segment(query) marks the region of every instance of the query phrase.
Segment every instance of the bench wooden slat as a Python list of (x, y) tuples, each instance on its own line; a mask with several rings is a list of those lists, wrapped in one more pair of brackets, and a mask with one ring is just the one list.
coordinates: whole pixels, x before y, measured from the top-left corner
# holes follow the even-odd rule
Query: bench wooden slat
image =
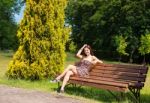
[(115, 72), (122, 72), (135, 73), (139, 73), (146, 74), (147, 73), (147, 69), (137, 69), (133, 68), (135, 69), (124, 68), (120, 68), (110, 67), (105, 67), (107, 68), (99, 66), (95, 66), (94, 69), (93, 69), (90, 71), (97, 72), (103, 72), (101, 71), (106, 72), (107, 72), (107, 71), (112, 73)]
[(90, 75), (91, 76), (96, 76), (98, 79), (98, 77), (101, 78), (111, 78), (115, 80), (116, 79), (125, 80), (134, 81), (138, 82), (136, 81), (144, 82), (145, 80), (145, 78), (141, 76), (142, 77), (135, 77), (131, 76), (121, 75), (113, 74), (115, 75), (111, 74), (108, 74), (96, 73), (91, 72)]
[(130, 68), (133, 69), (131, 68), (136, 68), (143, 69), (141, 68), (146, 68), (148, 67), (143, 65), (139, 65), (129, 64), (131, 65), (127, 64), (109, 64), (101, 63), (97, 63), (96, 66), (100, 66), (109, 67), (114, 67), (118, 68), (119, 66), (119, 68), (123, 67), (124, 68)]
[(128, 72), (130, 73), (126, 72), (122, 72), (116, 71), (117, 72), (111, 71), (99, 71), (95, 72), (97, 71), (93, 71), (89, 74), (102, 75), (102, 74), (105, 75), (113, 75), (124, 76), (128, 77), (128, 76), (132, 77), (136, 77), (145, 78), (147, 76), (139, 73), (134, 73)]
[(93, 80), (104, 81), (107, 82), (105, 81), (109, 82), (120, 83), (128, 84), (128, 82), (122, 81), (113, 80), (111, 79), (99, 78), (95, 76), (88, 76), (84, 77), (71, 77), (71, 79), (76, 80), (80, 79), (78, 78), (83, 78)]
[(69, 79), (78, 80), (80, 79), (78, 78), (84, 78), (94, 80), (102, 81), (103, 83), (103, 81), (107, 82), (105, 81), (109, 82), (118, 83), (127, 84), (131, 86), (138, 86), (138, 88), (141, 87), (145, 86), (144, 85), (144, 83), (140, 82), (138, 84), (137, 80), (136, 82), (131, 81), (127, 81), (123, 80), (125, 81), (118, 79), (104, 78), (93, 76), (89, 76), (85, 77), (72, 77)]
[(127, 81), (132, 83), (133, 82), (134, 83), (140, 81), (140, 82), (144, 82), (145, 80), (145, 78), (137, 78), (133, 77), (135, 78), (131, 77), (119, 77), (116, 75), (111, 76), (113, 75), (104, 76), (102, 75), (103, 76), (91, 75), (90, 76), (90, 77), (94, 77), (98, 79), (103, 79), (117, 81)]
[(75, 80), (88, 82), (100, 84), (110, 85), (114, 86), (123, 87), (128, 87), (128, 84), (126, 83), (119, 83), (113, 82), (103, 81), (95, 80), (88, 78), (88, 79), (84, 77), (85, 78), (81, 77), (71, 77), (70, 80), (73, 80), (71, 79)]
[(124, 87), (112, 86), (103, 84), (99, 84), (82, 81), (70, 80), (68, 81), (71, 83), (80, 84), (81, 85), (94, 87), (106, 90), (116, 91), (123, 92), (127, 92), (128, 90), (128, 88)]
[[(83, 78), (90, 79), (101, 81), (105, 81), (118, 83), (122, 83), (129, 84), (131, 86), (137, 86), (138, 84), (138, 87), (143, 87), (144, 85), (144, 83), (142, 82), (139, 83), (136, 81), (123, 80), (119, 79), (105, 78), (94, 76), (88, 76)], [(80, 78), (82, 78), (81, 76)]]

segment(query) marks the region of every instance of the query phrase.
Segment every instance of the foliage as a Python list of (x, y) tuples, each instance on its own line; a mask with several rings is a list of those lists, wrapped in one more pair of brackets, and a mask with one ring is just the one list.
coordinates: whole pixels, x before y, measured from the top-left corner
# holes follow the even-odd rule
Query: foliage
[(128, 51), (130, 55), (129, 56), (129, 62), (132, 63), (133, 61), (135, 51), (137, 50), (139, 45), (139, 41), (137, 37), (131, 35), (131, 36), (128, 37), (128, 44), (127, 48), (128, 46), (127, 51)]
[(141, 54), (142, 55), (149, 54), (150, 52), (150, 34), (145, 34), (147, 35), (142, 35), (140, 40), (140, 44), (139, 51)]
[(70, 39), (67, 43), (67, 45), (66, 49), (70, 52), (75, 53), (77, 48), (76, 44)]
[[(66, 14), (67, 16), (66, 20), (72, 27), (72, 37), (74, 41), (79, 47), (83, 44), (86, 43), (91, 45), (94, 49), (98, 50), (111, 51), (115, 50), (115, 49), (112, 43), (112, 38), (116, 36), (116, 34), (120, 34), (119, 35), (123, 34), (129, 39), (125, 40), (130, 44), (127, 47), (127, 52), (131, 54), (128, 55), (136, 55), (138, 58), (139, 54), (136, 51), (138, 50), (139, 42), (141, 35), (141, 34), (145, 34), (146, 30), (150, 30), (150, 4), (149, 0), (69, 0), (69, 4), (66, 10)], [(134, 49), (133, 47), (135, 43), (131, 41), (131, 38), (135, 38), (137, 40), (136, 45)], [(134, 56), (130, 56), (131, 58)]]
[(29, 79), (33, 80), (37, 79), (41, 79), (53, 77), (62, 71), (63, 67), (64, 67), (65, 53), (65, 45), (68, 39), (69, 33), (69, 29), (65, 27), (64, 26), (64, 10), (66, 6), (67, 0), (62, 0), (58, 1), (54, 0), (26, 0), (26, 6), (23, 19), (22, 20), (19, 26), (19, 29), (17, 35), (19, 39), (20, 44), (18, 49), (9, 65), (8, 70), (6, 74), (9, 78), (14, 78)]
[(17, 25), (14, 20), (14, 14), (19, 12), (21, 4), (20, 6), (20, 0), (1, 0), (0, 3), (0, 49), (5, 49), (16, 48), (17, 44), (16, 32), (17, 30)]
[(127, 46), (126, 38), (124, 38), (121, 34), (120, 36), (116, 36), (114, 37), (115, 41), (115, 44), (117, 48), (116, 51), (121, 55), (128, 55), (128, 52), (127, 54), (125, 50)]

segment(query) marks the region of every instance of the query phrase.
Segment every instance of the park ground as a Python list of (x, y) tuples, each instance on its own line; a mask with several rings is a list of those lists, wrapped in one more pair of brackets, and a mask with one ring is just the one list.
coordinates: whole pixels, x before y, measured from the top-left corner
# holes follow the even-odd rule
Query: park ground
[(78, 99), (77, 99), (61, 95), (62, 94), (54, 94), (53, 92), (53, 94), (45, 92), (34, 90), (28, 90), (20, 88), (6, 86), (4, 85), (0, 85), (0, 103), (83, 103)]
[[(50, 84), (48, 79), (46, 80), (35, 81), (19, 80), (9, 80), (5, 75), (8, 65), (14, 53), (11, 51), (0, 51), (0, 96), (0, 103), (117, 103), (114, 97), (104, 90), (100, 90), (93, 88), (88, 87), (76, 88), (68, 87), (65, 94), (60, 94), (56, 93), (57, 84)], [(145, 85), (141, 92), (141, 97), (142, 103), (150, 103), (150, 69), (148, 74)], [(71, 53), (67, 53), (66, 65), (71, 64), (76, 61), (77, 61)], [(121, 102), (124, 103), (129, 103), (128, 99)], [(114, 63), (116, 62), (112, 62), (110, 63)], [(107, 62), (109, 61), (104, 61)]]

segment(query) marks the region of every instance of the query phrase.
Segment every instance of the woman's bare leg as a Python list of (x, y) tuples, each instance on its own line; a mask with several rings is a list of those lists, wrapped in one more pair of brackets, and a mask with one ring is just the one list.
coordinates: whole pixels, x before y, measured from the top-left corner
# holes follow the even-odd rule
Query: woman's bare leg
[(64, 88), (68, 81), (70, 77), (70, 76), (74, 74), (73, 71), (67, 71), (67, 72), (63, 80), (62, 85), (60, 89), (62, 91), (64, 91)]
[(76, 70), (76, 66), (72, 65), (71, 65), (67, 66), (67, 68), (62, 72), (64, 73), (61, 73), (57, 78), (56, 76), (56, 80), (60, 80), (63, 76), (64, 77), (67, 72), (71, 70), (72, 71), (76, 73), (77, 73)]

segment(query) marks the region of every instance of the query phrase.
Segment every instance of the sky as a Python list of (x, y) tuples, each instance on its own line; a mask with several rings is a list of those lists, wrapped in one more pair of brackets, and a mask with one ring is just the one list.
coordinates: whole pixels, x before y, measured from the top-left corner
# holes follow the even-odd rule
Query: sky
[(14, 16), (15, 18), (15, 22), (19, 23), (23, 17), (23, 13), (25, 8), (25, 5), (23, 6), (22, 7), (19, 14), (15, 14)]

